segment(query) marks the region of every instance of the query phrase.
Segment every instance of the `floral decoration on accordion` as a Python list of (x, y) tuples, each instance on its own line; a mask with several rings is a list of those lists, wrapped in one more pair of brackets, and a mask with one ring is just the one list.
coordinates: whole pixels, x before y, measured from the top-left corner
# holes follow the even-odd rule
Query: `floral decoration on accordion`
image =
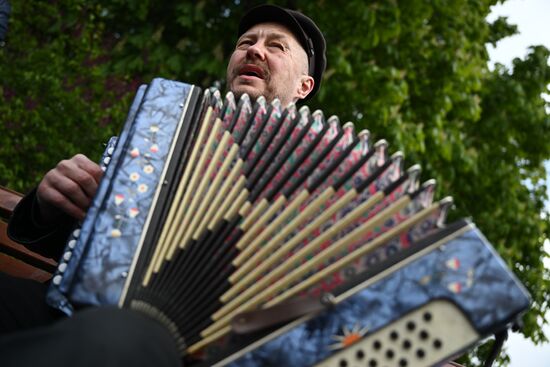
[(424, 286), (429, 286), (435, 283), (442, 284), (452, 293), (458, 294), (472, 287), (475, 279), (475, 268), (472, 266), (468, 267), (462, 266), (460, 258), (453, 256), (446, 259), (442, 259), (433, 274), (428, 274), (419, 279), (418, 283)]
[(160, 149), (159, 144), (158, 135), (162, 133), (161, 126), (154, 122), (144, 132), (140, 146), (135, 146), (129, 150), (128, 155), (132, 164), (122, 169), (127, 173), (127, 177), (122, 176), (120, 181), (124, 183), (123, 192), (119, 191), (113, 194), (109, 209), (114, 220), (110, 232), (110, 236), (114, 238), (118, 238), (124, 235), (124, 229), (127, 225), (131, 226), (131, 222), (140, 214), (140, 201), (144, 195), (149, 195), (149, 190), (151, 183), (149, 176), (155, 172), (155, 166), (160, 159), (158, 155)]
[(350, 330), (346, 324), (342, 328), (342, 333), (334, 335), (331, 337), (338, 342), (331, 345), (328, 348), (334, 351), (348, 348), (362, 339), (366, 335), (369, 330), (369, 327), (362, 327), (356, 322)]

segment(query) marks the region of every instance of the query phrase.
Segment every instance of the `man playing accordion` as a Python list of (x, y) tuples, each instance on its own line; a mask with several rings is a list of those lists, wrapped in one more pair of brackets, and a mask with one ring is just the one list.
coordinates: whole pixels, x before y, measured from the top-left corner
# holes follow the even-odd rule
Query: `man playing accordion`
[[(73, 318), (65, 318), (45, 304), (46, 286), (26, 280), (13, 278), (0, 274), (2, 289), (0, 303), (0, 351), (4, 365), (54, 365), (58, 366), (89, 365), (177, 366), (181, 364), (180, 356), (170, 334), (158, 323), (133, 311), (103, 307), (80, 310)], [(237, 41), (227, 67), (227, 87), (238, 98), (245, 93), (254, 99), (263, 95), (269, 103), (277, 97), (283, 106), (311, 98), (319, 89), (326, 64), (325, 41), (322, 33), (312, 20), (301, 13), (271, 5), (264, 5), (252, 9), (240, 21)], [(75, 221), (83, 219), (93, 199), (103, 174), (101, 167), (81, 153), (63, 161), (46, 174), (36, 189), (26, 196), (17, 207), (9, 224), (8, 233), (11, 238), (47, 256), (59, 257)]]
[[(0, 274), (2, 287), (0, 303), (0, 352), (4, 366), (51, 365), (59, 366), (90, 365), (176, 366), (180, 364), (180, 358), (169, 334), (154, 322), (129, 310), (102, 308), (80, 311), (72, 318), (63, 318), (44, 303), (46, 285)], [(319, 89), (326, 62), (324, 37), (313, 21), (301, 13), (266, 4), (253, 9), (242, 18), (239, 26), (237, 42), (227, 68), (227, 87), (238, 96), (246, 92), (253, 98), (263, 95), (269, 101), (277, 97), (285, 105), (312, 97)], [(67, 160), (63, 160), (46, 174), (36, 189), (26, 196), (17, 207), (9, 224), (8, 233), (12, 239), (48, 256), (58, 258), (74, 222), (83, 219), (96, 191), (103, 172), (98, 164), (80, 153)]]

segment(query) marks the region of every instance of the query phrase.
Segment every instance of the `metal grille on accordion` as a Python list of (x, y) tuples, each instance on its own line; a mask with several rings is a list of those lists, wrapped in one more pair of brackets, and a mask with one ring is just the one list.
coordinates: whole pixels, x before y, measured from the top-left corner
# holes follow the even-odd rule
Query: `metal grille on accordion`
[(271, 365), (300, 366), (317, 365), (430, 366), (451, 358), (492, 333), (507, 328), (529, 307), (529, 296), (474, 225), (465, 221), (444, 225), (451, 198), (434, 202), (434, 180), (419, 184), (420, 167), (403, 168), (403, 154), (389, 155), (387, 141), (372, 142), (367, 130), (356, 132), (352, 123), (341, 124), (337, 117), (326, 118), (322, 112), (292, 105), (285, 108), (276, 100), (268, 104), (262, 96), (252, 103), (246, 94), (236, 100), (230, 92), (223, 99), (219, 92), (168, 80), (156, 79), (139, 90), (95, 198), (82, 226), (70, 240), (48, 295), (49, 303), (71, 314), (74, 305), (118, 305), (146, 313), (169, 328), (188, 364), (247, 366)]

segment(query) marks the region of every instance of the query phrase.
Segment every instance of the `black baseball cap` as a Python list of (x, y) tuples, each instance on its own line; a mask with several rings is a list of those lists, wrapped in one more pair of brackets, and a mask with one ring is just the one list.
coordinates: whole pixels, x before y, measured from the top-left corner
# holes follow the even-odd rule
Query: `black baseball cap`
[(312, 98), (316, 93), (320, 87), (323, 73), (326, 67), (326, 44), (325, 39), (321, 31), (311, 19), (300, 12), (272, 5), (267, 4), (258, 6), (253, 8), (244, 15), (240, 21), (238, 31), (238, 38), (256, 24), (272, 22), (284, 25), (294, 34), (306, 52), (309, 63), (309, 75), (313, 77), (314, 81), (314, 88), (304, 100)]

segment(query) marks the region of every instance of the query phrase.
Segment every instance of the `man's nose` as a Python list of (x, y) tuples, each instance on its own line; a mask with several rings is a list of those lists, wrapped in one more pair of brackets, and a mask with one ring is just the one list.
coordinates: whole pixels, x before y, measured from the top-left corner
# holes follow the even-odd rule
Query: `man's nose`
[(249, 46), (247, 50), (247, 58), (252, 59), (258, 59), (262, 61), (265, 61), (265, 56), (266, 52), (265, 47), (262, 46), (261, 43), (257, 42)]

